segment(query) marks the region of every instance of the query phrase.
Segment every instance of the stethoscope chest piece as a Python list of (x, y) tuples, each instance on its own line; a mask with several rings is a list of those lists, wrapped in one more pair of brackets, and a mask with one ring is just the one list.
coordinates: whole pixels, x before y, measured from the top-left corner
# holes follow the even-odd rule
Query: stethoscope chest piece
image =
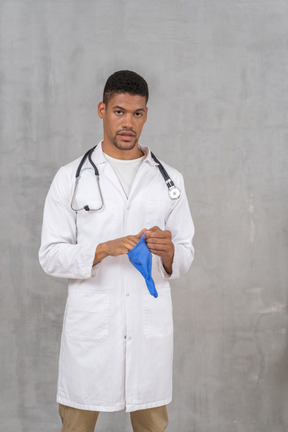
[(168, 192), (170, 199), (175, 200), (179, 198), (181, 194), (180, 189), (175, 186), (173, 186), (169, 188)]
[(177, 188), (172, 180), (169, 176), (167, 172), (164, 167), (153, 153), (151, 151), (151, 155), (154, 160), (157, 164), (160, 171), (164, 179), (168, 189), (168, 194), (171, 200), (175, 200), (180, 198), (181, 194), (181, 192), (179, 188)]

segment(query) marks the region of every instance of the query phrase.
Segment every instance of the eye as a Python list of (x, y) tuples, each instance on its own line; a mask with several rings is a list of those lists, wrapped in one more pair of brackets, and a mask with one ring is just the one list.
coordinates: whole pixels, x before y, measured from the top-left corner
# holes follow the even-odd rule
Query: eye
[(135, 115), (137, 117), (142, 117), (143, 115), (143, 113), (141, 112), (136, 112)]
[(117, 110), (113, 112), (115, 113), (115, 114), (119, 116), (123, 114), (124, 113), (120, 110)]

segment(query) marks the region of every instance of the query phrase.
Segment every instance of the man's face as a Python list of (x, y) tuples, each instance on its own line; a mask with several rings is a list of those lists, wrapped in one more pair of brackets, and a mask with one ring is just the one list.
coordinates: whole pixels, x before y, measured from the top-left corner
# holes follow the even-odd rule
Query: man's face
[(137, 157), (138, 151), (138, 141), (147, 118), (146, 98), (144, 96), (136, 95), (132, 95), (128, 93), (122, 93), (120, 94), (116, 94), (111, 97), (106, 105), (102, 102), (99, 103), (98, 108), (98, 115), (103, 121), (104, 133), (103, 150), (108, 154), (114, 157), (123, 158)]

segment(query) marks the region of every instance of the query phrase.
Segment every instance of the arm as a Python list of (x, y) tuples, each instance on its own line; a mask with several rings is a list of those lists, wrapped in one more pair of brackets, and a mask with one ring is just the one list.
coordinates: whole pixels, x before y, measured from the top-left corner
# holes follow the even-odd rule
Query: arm
[(175, 251), (174, 245), (172, 241), (172, 237), (171, 232), (167, 230), (163, 231), (158, 227), (156, 226), (147, 231), (145, 238), (147, 245), (151, 252), (152, 253), (161, 257), (164, 268), (168, 275), (172, 275), (172, 268), (174, 253), (174, 249)]
[(160, 270), (164, 277), (174, 279), (179, 277), (187, 272), (194, 258), (194, 249), (192, 243), (194, 232), (194, 225), (191, 216), (188, 202), (185, 191), (184, 182), (181, 174), (177, 182), (181, 190), (181, 195), (179, 199), (175, 201), (175, 204), (166, 221), (165, 230), (162, 230), (158, 227), (154, 227), (149, 230), (146, 235), (146, 239), (147, 245), (153, 254), (157, 255), (161, 258), (160, 265)]
[(141, 232), (136, 235), (132, 235), (120, 238), (102, 243), (98, 244), (95, 254), (93, 265), (98, 263), (108, 256), (118, 256), (123, 254), (127, 254), (130, 250), (134, 248), (138, 242), (141, 236), (146, 230), (144, 228)]
[(58, 277), (77, 279), (85, 279), (91, 277), (91, 270), (95, 252), (96, 245), (88, 241), (84, 244), (77, 244), (76, 217), (76, 213), (70, 208), (70, 200), (71, 178), (65, 169), (61, 168), (54, 178), (46, 198), (44, 210), (42, 229), (41, 244), (39, 252), (39, 260), (43, 269), (47, 274)]
[(39, 252), (39, 261), (44, 271), (48, 274), (53, 276), (74, 279), (87, 279), (95, 275), (96, 268), (94, 266), (107, 256), (115, 256), (127, 253), (130, 250), (137, 244), (142, 233), (142, 230), (137, 236), (129, 236), (103, 243), (96, 244), (87, 237), (87, 242), (80, 244), (77, 243), (77, 237), (76, 214), (71, 208), (70, 204), (71, 198), (69, 192), (71, 188), (71, 178), (64, 169), (60, 169), (54, 179), (49, 190), (45, 203), (42, 231), (41, 246)]

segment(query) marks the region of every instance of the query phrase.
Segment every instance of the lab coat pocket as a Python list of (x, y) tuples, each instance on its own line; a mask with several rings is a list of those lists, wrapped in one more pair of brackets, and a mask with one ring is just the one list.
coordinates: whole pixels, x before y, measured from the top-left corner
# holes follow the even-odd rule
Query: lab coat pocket
[(65, 324), (67, 335), (70, 339), (83, 341), (88, 340), (104, 340), (108, 335), (109, 307), (109, 294), (106, 290), (96, 291), (80, 291), (71, 291), (68, 296), (66, 320)]
[[(103, 209), (99, 211), (85, 211), (85, 210), (78, 212), (77, 217), (77, 240), (79, 243), (83, 242), (87, 242), (87, 238), (91, 242), (99, 243), (104, 242), (108, 240), (112, 240), (118, 236), (119, 236), (119, 220), (121, 219), (119, 216), (119, 210), (117, 207), (117, 202), (110, 199), (105, 199), (105, 201)], [(94, 205), (91, 200), (90, 205)]]
[(171, 295), (169, 286), (161, 287), (157, 286), (158, 294), (158, 298), (155, 298), (150, 295), (150, 293), (145, 291), (143, 305), (144, 303), (144, 318), (143, 327), (144, 335), (148, 338), (159, 338), (168, 336), (173, 333), (173, 317)]
[(171, 210), (171, 200), (165, 196), (164, 199), (157, 200), (146, 200), (146, 220), (147, 228), (152, 228), (153, 226), (157, 226), (164, 231), (165, 229), (166, 222)]

